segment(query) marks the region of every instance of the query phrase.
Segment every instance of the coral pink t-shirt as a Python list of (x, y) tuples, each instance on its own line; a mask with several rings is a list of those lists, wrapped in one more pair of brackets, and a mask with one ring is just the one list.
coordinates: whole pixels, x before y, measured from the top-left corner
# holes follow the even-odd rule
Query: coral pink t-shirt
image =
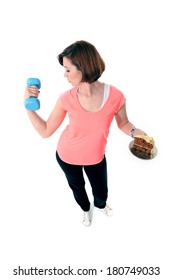
[(69, 123), (65, 129), (62, 133), (59, 140), (57, 148), (57, 152), (60, 158), (65, 162), (70, 164), (79, 165), (92, 165), (101, 162), (104, 156), (110, 126), (113, 119), (115, 115), (120, 109), (125, 102), (125, 98), (121, 91), (114, 87), (110, 85), (109, 88), (109, 95), (104, 105), (96, 112), (89, 112), (84, 109), (80, 104), (77, 95), (77, 87), (74, 87), (70, 90), (61, 95), (60, 97), (64, 110), (67, 111), (69, 119)]

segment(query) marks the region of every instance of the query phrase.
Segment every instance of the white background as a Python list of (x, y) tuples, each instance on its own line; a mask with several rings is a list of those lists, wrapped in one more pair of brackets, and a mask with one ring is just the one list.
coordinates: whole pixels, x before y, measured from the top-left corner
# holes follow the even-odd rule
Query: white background
[[(35, 279), (34, 276), (13, 276), (13, 269), (18, 267), (27, 268), (33, 267), (44, 268), (65, 268), (69, 265), (75, 268), (98, 268), (98, 276), (82, 276), (82, 279), (169, 279), (173, 276), (171, 269), (172, 263), (172, 215), (173, 211), (172, 200), (172, 138), (172, 102), (173, 45), (172, 36), (173, 32), (172, 1), (164, 0), (127, 1), (123, 0), (115, 1), (74, 0), (58, 1), (18, 0), (14, 1), (2, 0), (0, 4), (0, 51), (1, 97), (0, 107), (1, 134), (0, 157), (1, 165), (0, 188), (0, 206), (1, 228), (0, 233), (1, 279)], [(107, 155), (109, 179), (109, 201), (114, 210), (114, 216), (109, 218), (94, 210), (92, 227), (86, 228), (82, 225), (82, 214), (74, 199), (63, 174), (55, 159), (55, 151), (59, 136), (67, 121), (62, 126), (51, 138), (43, 140), (31, 126), (23, 105), (23, 97), (27, 77), (37, 77), (41, 79), (42, 85), (40, 97), (41, 104), (40, 115), (46, 119), (51, 111), (60, 93), (68, 89), (69, 85), (63, 76), (63, 70), (55, 57), (67, 46), (77, 40), (87, 40), (95, 45), (106, 62), (106, 70), (100, 80), (112, 84), (121, 90), (127, 98), (127, 110), (130, 121), (154, 137), (158, 151), (157, 157), (149, 161), (141, 160), (133, 156), (128, 149), (130, 138), (117, 129), (116, 122), (112, 122), (107, 148)], [(110, 266), (161, 266), (161, 276), (108, 276), (106, 268)], [(36, 276), (40, 279), (55, 279), (57, 276)], [(90, 187), (86, 178), (86, 187), (92, 202), (92, 197)]]

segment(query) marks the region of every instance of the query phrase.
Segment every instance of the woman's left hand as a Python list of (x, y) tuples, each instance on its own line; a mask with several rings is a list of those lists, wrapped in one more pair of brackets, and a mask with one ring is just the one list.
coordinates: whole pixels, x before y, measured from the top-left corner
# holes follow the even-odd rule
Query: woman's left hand
[(138, 135), (147, 135), (143, 130), (139, 129), (136, 128), (134, 132), (133, 137), (137, 136)]

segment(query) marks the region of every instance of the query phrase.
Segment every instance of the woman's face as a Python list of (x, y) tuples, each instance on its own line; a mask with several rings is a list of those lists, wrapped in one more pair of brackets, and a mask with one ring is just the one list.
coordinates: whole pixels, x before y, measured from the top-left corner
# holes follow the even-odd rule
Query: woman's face
[(65, 76), (70, 84), (71, 83), (74, 86), (78, 85), (81, 81), (82, 79), (82, 75), (81, 71), (77, 70), (76, 66), (72, 64), (70, 60), (68, 58), (64, 57), (63, 60), (63, 65), (65, 70), (64, 74), (64, 78)]

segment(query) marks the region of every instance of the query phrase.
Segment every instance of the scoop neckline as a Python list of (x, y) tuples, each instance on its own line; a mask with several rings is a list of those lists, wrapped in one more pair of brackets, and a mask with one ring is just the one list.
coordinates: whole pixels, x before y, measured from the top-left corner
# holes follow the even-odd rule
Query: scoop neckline
[(104, 90), (105, 92), (107, 85), (108, 87), (107, 91), (108, 90), (109, 91), (109, 95), (105, 103), (102, 105), (101, 106), (97, 111), (88, 111), (83, 108), (79, 101), (78, 96), (78, 92), (77, 94), (78, 87), (76, 87), (75, 96), (77, 100), (78, 104), (82, 111), (86, 112), (87, 113), (92, 113), (90, 114), (98, 113), (104, 109), (105, 105), (106, 105), (108, 100), (110, 96), (110, 85), (105, 83), (104, 84)]

